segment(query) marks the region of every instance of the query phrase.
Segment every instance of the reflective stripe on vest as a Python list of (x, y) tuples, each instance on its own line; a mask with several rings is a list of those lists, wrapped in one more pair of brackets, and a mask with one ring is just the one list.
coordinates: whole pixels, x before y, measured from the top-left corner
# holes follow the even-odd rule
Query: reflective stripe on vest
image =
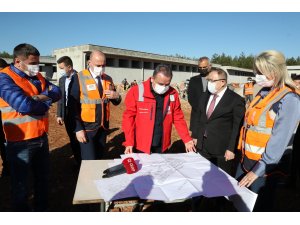
[[(18, 112), (13, 108), (6, 102), (0, 97), (0, 107), (2, 118), (3, 128), (6, 140), (9, 142), (28, 140), (34, 138), (39, 137), (48, 131), (48, 125), (49, 127), (48, 118), (48, 112), (43, 116), (28, 115), (24, 115)], [(40, 94), (37, 88), (28, 80), (20, 76), (10, 69), (10, 67), (8, 67), (1, 71), (11, 77), (17, 86), (19, 86), (28, 97)], [(41, 84), (42, 91), (45, 91), (46, 87), (46, 82), (40, 73), (37, 76)]]
[[(268, 98), (265, 102), (259, 95), (253, 100), (247, 110), (243, 126), (240, 133), (239, 148), (250, 159), (255, 160), (259, 160), (262, 156), (265, 151), (266, 147), (271, 135), (275, 119), (269, 116), (270, 111), (273, 105), (284, 97), (287, 93), (291, 92), (291, 89), (285, 87), (279, 90), (274, 90), (265, 97)], [(258, 119), (255, 118), (258, 117)]]
[[(96, 111), (97, 105), (101, 105), (103, 114), (102, 112), (101, 125), (102, 127), (104, 123), (104, 121), (109, 121), (110, 112), (109, 99), (107, 99), (105, 94), (103, 94), (102, 99), (100, 96), (97, 83), (90, 73), (89, 70), (82, 70), (78, 75), (79, 82), (80, 88), (80, 93), (81, 113), (81, 117), (82, 121), (87, 122), (95, 122), (96, 120)], [(112, 83), (106, 75), (102, 75), (102, 81), (103, 91), (111, 89)], [(92, 90), (88, 90), (88, 89), (88, 85), (94, 85)], [(106, 118), (104, 118), (104, 113), (106, 116)]]

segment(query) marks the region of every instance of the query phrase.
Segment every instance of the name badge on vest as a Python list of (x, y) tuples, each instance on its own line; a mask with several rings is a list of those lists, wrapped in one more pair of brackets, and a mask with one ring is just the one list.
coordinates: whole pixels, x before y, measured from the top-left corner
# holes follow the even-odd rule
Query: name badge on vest
[(175, 99), (174, 95), (170, 95), (170, 101), (173, 102), (175, 101)]
[(90, 91), (96, 90), (96, 84), (91, 84), (87, 85), (87, 90)]

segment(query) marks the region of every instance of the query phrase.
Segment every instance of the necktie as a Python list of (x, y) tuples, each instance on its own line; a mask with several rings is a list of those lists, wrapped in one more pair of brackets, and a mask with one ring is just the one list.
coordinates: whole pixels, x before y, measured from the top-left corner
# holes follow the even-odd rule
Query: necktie
[(102, 83), (100, 77), (100, 76), (95, 77), (97, 78), (98, 82), (98, 88), (101, 99), (103, 95), (103, 90)]
[(209, 106), (207, 113), (207, 119), (209, 119), (214, 110), (215, 105), (216, 101), (216, 98), (219, 96), (215, 94), (214, 93), (213, 98)]

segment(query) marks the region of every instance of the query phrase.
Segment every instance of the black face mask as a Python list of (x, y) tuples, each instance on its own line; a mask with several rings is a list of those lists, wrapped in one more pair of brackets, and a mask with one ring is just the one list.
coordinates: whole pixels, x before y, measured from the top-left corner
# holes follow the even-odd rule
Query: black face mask
[(204, 69), (202, 69), (198, 68), (198, 70), (201, 75), (205, 75), (205, 77), (208, 73), (208, 68)]

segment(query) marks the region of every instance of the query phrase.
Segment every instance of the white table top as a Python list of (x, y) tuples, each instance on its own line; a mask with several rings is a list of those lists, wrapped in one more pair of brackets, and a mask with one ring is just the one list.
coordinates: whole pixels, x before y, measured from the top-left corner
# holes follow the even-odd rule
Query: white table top
[(102, 175), (104, 170), (108, 168), (108, 164), (109, 162), (113, 162), (113, 160), (82, 160), (79, 174), (76, 187), (75, 193), (73, 199), (73, 204), (78, 204), (99, 203), (104, 202), (97, 189), (95, 183), (94, 185), (94, 180), (97, 180), (102, 179)]

